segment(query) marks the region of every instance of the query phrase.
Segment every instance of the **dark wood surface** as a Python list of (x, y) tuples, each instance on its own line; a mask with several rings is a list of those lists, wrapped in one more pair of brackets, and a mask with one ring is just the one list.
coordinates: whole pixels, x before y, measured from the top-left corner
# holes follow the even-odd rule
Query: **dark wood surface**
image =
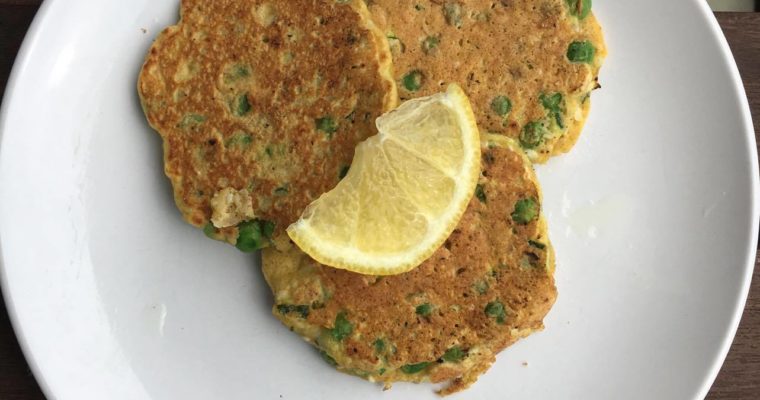
[[(707, 398), (713, 400), (760, 399), (760, 278), (754, 280), (742, 321), (726, 361)], [(756, 132), (760, 132), (760, 13), (716, 13), (718, 19), (732, 48), (744, 81), (753, 115)], [(44, 397), (31, 374), (20, 350), (1, 299), (0, 300), (0, 400), (40, 400)], [(41, 2), (40, 0), (0, 0), (0, 89), (4, 89), (11, 66), (25, 32)], [(760, 269), (760, 257), (755, 264), (755, 273)]]

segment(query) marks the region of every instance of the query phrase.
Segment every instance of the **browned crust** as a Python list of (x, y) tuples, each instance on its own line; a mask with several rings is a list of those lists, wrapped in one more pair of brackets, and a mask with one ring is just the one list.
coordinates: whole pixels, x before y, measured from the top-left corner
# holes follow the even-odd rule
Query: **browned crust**
[[(180, 22), (162, 31), (151, 48), (139, 77), (138, 90), (148, 122), (164, 139), (165, 172), (172, 182), (176, 204), (188, 222), (200, 228), (208, 223), (211, 213), (209, 202), (214, 193), (226, 187), (250, 190), (256, 217), (276, 222), (278, 233), (296, 220), (305, 206), (338, 182), (341, 169), (351, 164), (355, 144), (375, 133), (374, 119), (397, 104), (395, 85), (392, 80), (389, 50), (381, 33), (374, 25), (363, 2), (354, 0), (343, 3), (312, 0), (295, 0), (284, 2), (217, 0), (210, 2), (182, 0)], [(317, 129), (316, 120), (328, 116), (338, 123), (337, 131), (330, 134)], [(236, 103), (245, 96), (249, 108), (242, 116), (234, 115)], [(216, 231), (218, 236), (234, 241), (237, 235), (236, 227)], [(235, 78), (238, 66), (247, 72)]]
[[(543, 328), (542, 320), (552, 306), (556, 297), (553, 275), (554, 259), (544, 219), (540, 217), (526, 225), (517, 224), (511, 218), (516, 202), (524, 198), (541, 199), (541, 193), (530, 163), (520, 149), (507, 138), (489, 136), (489, 144), (483, 150), (483, 174), (480, 181), (486, 196), (486, 203), (474, 196), (457, 228), (447, 241), (430, 259), (409, 273), (379, 278), (318, 265), (294, 246), (284, 252), (268, 248), (263, 255), (263, 272), (275, 295), (277, 304), (311, 305), (306, 319), (274, 309), (275, 315), (294, 330), (331, 354), (340, 364), (341, 370), (386, 383), (397, 381), (451, 381), (451, 386), (441, 392), (447, 394), (466, 388), (491, 366), (495, 354), (529, 333)], [(341, 312), (353, 323), (354, 332), (338, 344), (327, 333)], [(454, 345), (470, 353), (463, 363), (438, 363), (439, 358)], [(502, 324), (484, 311), (488, 303), (500, 301), (508, 311)], [(430, 361), (433, 365), (425, 373), (405, 374), (398, 369), (404, 365)], [(415, 307), (425, 303), (432, 304), (433, 310), (429, 316), (419, 316)], [(392, 351), (377, 352), (373, 342), (381, 338)], [(530, 244), (529, 240), (546, 245), (542, 250)]]
[[(401, 100), (436, 93), (451, 82), (459, 83), (469, 95), (481, 131), (502, 134), (517, 140), (526, 124), (547, 117), (539, 98), (542, 93), (563, 93), (568, 102), (564, 128), (555, 127), (556, 135), (528, 153), (533, 162), (543, 162), (570, 149), (577, 140), (588, 114), (589, 101), (582, 101), (594, 87), (606, 50), (601, 29), (592, 14), (580, 21), (568, 13), (565, 0), (513, 0), (503, 1), (481, 0), (423, 0), (412, 2), (404, 0), (372, 0), (370, 7), (375, 20), (391, 39), (397, 81)], [(597, 49), (597, 58), (593, 64), (570, 63), (566, 56), (568, 45), (575, 40), (590, 40)], [(415, 70), (422, 71), (424, 78), (420, 91), (410, 91), (404, 88), (403, 79), (407, 73)], [(504, 95), (512, 101), (512, 111), (505, 117), (500, 116), (491, 109), (493, 98)], [(458, 7), (461, 13), (461, 25), (452, 24), (446, 17), (446, 7)], [(437, 45), (433, 50), (426, 50), (425, 43), (426, 38), (435, 38)]]

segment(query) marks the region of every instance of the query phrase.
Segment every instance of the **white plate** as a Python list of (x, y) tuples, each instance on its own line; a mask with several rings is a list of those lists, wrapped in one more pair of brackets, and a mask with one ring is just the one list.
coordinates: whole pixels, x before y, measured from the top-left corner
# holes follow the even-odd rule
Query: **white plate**
[[(61, 399), (335, 399), (347, 397), (369, 399), (435, 399), (429, 385), (398, 384), (391, 392), (328, 368), (310, 347), (270, 317), (271, 300), (255, 259), (208, 239), (182, 221), (173, 204), (168, 181), (162, 174), (161, 141), (147, 126), (136, 99), (136, 76), (152, 37), (177, 18), (177, 0), (47, 0), (32, 27), (18, 59), (4, 100), (0, 162), (0, 224), (4, 295), (22, 347), (46, 395)], [(492, 369), (470, 390), (455, 398), (510, 399), (686, 399), (703, 397), (715, 377), (734, 334), (748, 289), (758, 230), (758, 173), (754, 139), (745, 95), (729, 49), (708, 7), (700, 0), (595, 1), (595, 10), (605, 29), (610, 51), (601, 79), (604, 88), (594, 94), (592, 116), (576, 150), (537, 169), (545, 189), (546, 207), (558, 256), (557, 282), (561, 296), (546, 321), (546, 330), (501, 353)]]

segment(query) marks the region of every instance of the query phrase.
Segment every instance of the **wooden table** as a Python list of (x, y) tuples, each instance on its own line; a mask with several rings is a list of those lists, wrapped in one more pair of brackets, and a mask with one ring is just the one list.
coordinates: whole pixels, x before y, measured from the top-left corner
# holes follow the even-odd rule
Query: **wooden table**
[[(713, 400), (760, 399), (760, 277), (754, 280), (741, 324), (730, 352), (720, 374), (707, 398)], [(760, 133), (760, 13), (716, 13), (718, 19), (729, 41), (740, 69), (748, 95), (755, 125), (755, 131)], [(38, 400), (44, 398), (28, 368), (13, 333), (4, 305), (0, 298), (0, 400)], [(41, 0), (0, 0), (0, 88), (4, 88), (17, 50)], [(755, 272), (760, 270), (760, 257), (755, 264)]]

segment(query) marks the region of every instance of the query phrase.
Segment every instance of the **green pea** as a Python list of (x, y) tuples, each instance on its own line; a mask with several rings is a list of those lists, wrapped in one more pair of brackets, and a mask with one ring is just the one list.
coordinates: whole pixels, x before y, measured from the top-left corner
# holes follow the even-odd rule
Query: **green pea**
[(405, 365), (401, 367), (400, 368), (401, 371), (406, 374), (415, 374), (423, 371), (432, 363), (430, 362), (419, 362), (421, 363), (409, 364)]
[(445, 19), (448, 24), (453, 26), (457, 28), (461, 28), (463, 23), (463, 14), (461, 5), (457, 3), (453, 2), (447, 2), (443, 8)]
[(513, 221), (518, 224), (523, 225), (527, 224), (531, 222), (537, 218), (539, 213), (539, 205), (537, 201), (533, 198), (525, 198), (516, 202), (514, 210), (511, 215)]
[(425, 304), (418, 305), (415, 310), (416, 314), (426, 317), (430, 315), (432, 311), (432, 305), (428, 303), (423, 303)]
[(320, 355), (325, 362), (334, 367), (336, 367), (338, 365), (334, 358), (331, 357), (328, 353), (323, 350), (320, 350)]
[(454, 346), (447, 350), (441, 358), (447, 362), (451, 362), (455, 363), (460, 361), (465, 358), (466, 354), (459, 346)]
[(385, 347), (385, 342), (381, 339), (376, 339), (373, 343), (374, 348), (377, 353), (381, 353), (384, 351)]
[(545, 94), (541, 94), (539, 98), (544, 108), (550, 111), (555, 111), (560, 109), (563, 101), (563, 97), (561, 93), (557, 92), (550, 95)]
[(573, 41), (568, 47), (567, 53), (567, 57), (571, 62), (578, 63), (590, 63), (594, 60), (595, 54), (596, 49), (590, 41)]
[(542, 122), (538, 121), (533, 121), (535, 122), (530, 122), (524, 126), (519, 138), (521, 146), (526, 149), (533, 149), (539, 146), (543, 140), (545, 133), (545, 128)]
[(311, 308), (307, 305), (298, 305), (282, 304), (278, 304), (276, 307), (279, 312), (284, 315), (291, 314), (291, 313), (296, 314), (300, 317), (304, 319), (308, 317)]
[(487, 281), (477, 281), (473, 286), (476, 292), (481, 295), (485, 294), (488, 290), (489, 289), (489, 285)]
[(324, 116), (326, 117), (319, 118), (315, 120), (316, 129), (323, 132), (330, 138), (331, 138), (333, 134), (337, 131), (338, 125), (333, 118), (329, 116)]
[(485, 193), (483, 185), (479, 184), (477, 186), (476, 184), (475, 195), (481, 203), (486, 203), (487, 201), (486, 193)]
[(586, 18), (590, 13), (592, 6), (592, 0), (566, 0), (567, 6), (568, 4), (570, 14), (577, 17), (582, 20)]
[(409, 91), (416, 91), (420, 89), (423, 84), (424, 77), (422, 72), (419, 70), (413, 70), (406, 74), (402, 79), (402, 83), (405, 88)]
[(252, 135), (242, 132), (236, 133), (225, 141), (225, 147), (231, 147), (239, 145), (246, 145), (244, 146), (250, 145), (253, 141)]
[(496, 322), (500, 324), (504, 324), (506, 317), (506, 313), (504, 305), (499, 301), (494, 301), (488, 303), (484, 310), (485, 314), (490, 317), (495, 318)]
[(438, 46), (440, 42), (440, 38), (433, 36), (428, 36), (422, 43), (422, 48), (424, 53), (429, 54), (433, 52)]
[(251, 73), (250, 69), (246, 66), (242, 65), (236, 65), (224, 72), (224, 83), (231, 83), (241, 79), (249, 77)]
[(247, 93), (239, 96), (235, 99), (233, 111), (236, 116), (241, 117), (247, 115), (251, 110), (251, 106), (249, 102)]
[(506, 116), (510, 112), (512, 108), (512, 104), (510, 99), (505, 96), (501, 95), (494, 98), (490, 104), (491, 110), (500, 116)]
[(335, 340), (340, 341), (349, 336), (353, 331), (353, 326), (348, 320), (344, 312), (340, 312), (336, 317), (333, 329), (331, 329), (330, 334)]
[(238, 227), (239, 234), (236, 243), (236, 247), (243, 252), (252, 252), (262, 248), (265, 246), (265, 242), (262, 236), (262, 231), (260, 223), (257, 221), (247, 221), (239, 224)]
[(204, 226), (203, 231), (206, 236), (210, 238), (215, 239), (216, 231), (216, 227), (215, 229), (214, 225), (210, 222)]

